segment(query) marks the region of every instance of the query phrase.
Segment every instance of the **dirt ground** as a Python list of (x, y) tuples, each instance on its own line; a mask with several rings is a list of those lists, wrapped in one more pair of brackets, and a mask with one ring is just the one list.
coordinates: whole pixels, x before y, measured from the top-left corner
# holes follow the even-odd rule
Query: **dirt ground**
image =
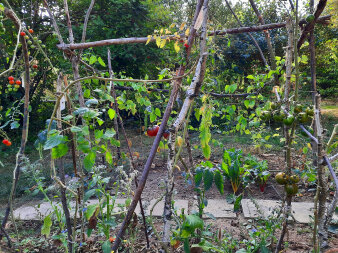
[[(258, 186), (251, 186), (244, 197), (246, 197), (248, 193), (255, 198), (262, 199), (279, 200), (283, 198), (284, 191), (282, 186), (278, 185), (273, 179), (275, 174), (283, 169), (284, 159), (281, 152), (269, 153), (255, 153), (259, 158), (267, 160), (269, 169), (272, 174), (263, 193), (259, 190)], [(160, 152), (155, 159), (148, 177), (146, 185), (142, 195), (143, 199), (148, 201), (159, 198), (163, 194), (165, 181), (167, 176), (166, 167), (166, 152)], [(311, 224), (291, 224), (286, 239), (289, 243), (288, 248), (283, 252), (311, 252), (312, 246), (312, 231)], [(136, 161), (138, 171), (140, 177), (153, 140), (153, 139), (144, 135), (138, 131), (138, 129), (132, 128), (127, 130), (132, 146), (132, 151), (140, 153)], [(242, 231), (246, 228), (242, 225), (246, 222), (241, 212), (237, 219), (226, 219), (208, 220), (207, 223), (212, 223), (212, 228), (217, 229), (221, 228), (236, 237), (240, 238)], [(186, 183), (183, 174), (183, 165), (179, 162), (180, 171), (175, 169), (175, 199), (182, 199), (193, 200), (196, 194), (191, 184)], [(145, 240), (141, 231), (141, 225), (139, 221), (134, 252), (159, 252), (159, 247), (153, 235), (151, 239), (152, 243), (151, 250), (146, 250)], [(292, 201), (313, 201), (315, 190), (302, 181), (299, 185), (299, 193)], [(26, 252), (57, 252), (55, 240), (41, 238), (43, 246), (36, 248), (37, 244), (32, 241), (31, 250)], [(223, 196), (218, 191), (214, 186), (207, 192), (206, 197), (216, 199), (224, 198), (233, 191), (230, 182), (226, 182)], [(40, 235), (41, 223), (29, 222), (20, 222), (19, 228), (30, 232), (37, 237)], [(83, 252), (101, 252), (101, 247), (98, 242), (101, 237), (90, 237), (87, 242), (87, 246), (83, 248)], [(211, 161), (220, 163), (222, 150), (215, 149), (215, 151)], [(334, 248), (338, 248), (338, 236), (330, 234), (330, 246)], [(242, 148), (245, 153), (253, 150), (251, 144), (236, 144), (236, 148)], [(193, 154), (196, 163), (203, 160), (203, 158), (198, 150), (193, 150)], [(3, 240), (0, 244), (0, 252), (11, 252), (6, 246)], [(161, 220), (157, 220), (155, 226), (160, 230), (162, 225)], [(182, 154), (185, 163), (189, 164), (185, 150)], [(174, 252), (183, 252), (183, 246)], [(192, 139), (196, 144), (197, 136), (192, 136)], [(233, 148), (233, 144), (229, 142), (225, 145)], [(123, 152), (125, 150), (125, 142), (122, 141)], [(10, 226), (8, 230), (13, 232), (14, 227)], [(16, 203), (22, 204), (22, 200)], [(296, 161), (301, 158), (295, 157)], [(128, 244), (125, 249), (129, 249)], [(132, 252), (128, 250), (124, 252)], [(35, 203), (35, 200), (30, 203)]]

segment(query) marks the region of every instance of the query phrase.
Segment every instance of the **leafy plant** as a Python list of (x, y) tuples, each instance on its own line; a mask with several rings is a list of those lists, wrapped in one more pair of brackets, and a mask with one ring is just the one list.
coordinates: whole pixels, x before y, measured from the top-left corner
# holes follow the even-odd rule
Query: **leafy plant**
[(234, 149), (225, 150), (223, 155), (223, 159), (221, 167), (225, 176), (230, 180), (234, 193), (236, 193), (241, 183), (241, 177), (244, 171), (242, 159), (243, 158), (242, 154), (242, 150), (237, 150), (233, 148)]
[(256, 157), (249, 154), (248, 155), (245, 159), (244, 163), (244, 167), (245, 173), (244, 171), (243, 179), (246, 184), (248, 184), (252, 182), (256, 182), (259, 186), (261, 192), (264, 192), (265, 187), (270, 174), (268, 170), (268, 165), (266, 161), (259, 161)]

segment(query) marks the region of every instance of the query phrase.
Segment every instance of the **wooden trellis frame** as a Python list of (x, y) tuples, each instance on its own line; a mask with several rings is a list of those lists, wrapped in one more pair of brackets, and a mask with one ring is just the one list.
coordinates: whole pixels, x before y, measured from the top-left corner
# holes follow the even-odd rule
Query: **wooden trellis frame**
[[(67, 89), (73, 84), (76, 84), (78, 92), (81, 87), (79, 80), (80, 78), (78, 68), (80, 60), (73, 54), (72, 50), (80, 50), (81, 54), (84, 49), (94, 47), (125, 44), (146, 43), (149, 37), (120, 38), (91, 42), (85, 42), (87, 24), (89, 19), (89, 16), (94, 4), (94, 0), (92, 0), (86, 15), (84, 29), (82, 35), (81, 43), (74, 43), (74, 37), (72, 33), (72, 29), (67, 4), (67, 0), (64, 0), (66, 12), (67, 22), (69, 32), (70, 44), (65, 44), (59, 31), (52, 13), (49, 11), (50, 16), (59, 39), (60, 43), (57, 48), (64, 51), (69, 57), (72, 63), (75, 80)], [(127, 225), (132, 217), (137, 204), (140, 199), (154, 158), (162, 135), (166, 127), (170, 114), (185, 72), (185, 66), (181, 66), (177, 74), (176, 78), (171, 79), (173, 85), (168, 104), (165, 111), (160, 128), (151, 148), (149, 156), (146, 163), (132, 202), (118, 235), (112, 249), (116, 251), (122, 238)], [(207, 32), (205, 36), (220, 36), (228, 34), (234, 34), (264, 31), (267, 35), (266, 31), (286, 27), (287, 22), (276, 23), (272, 24), (266, 24), (260, 19), (261, 25), (257, 26), (234, 28), (211, 32)], [(327, 0), (320, 0), (314, 13), (315, 18), (312, 22), (308, 23), (302, 19), (299, 23), (303, 30), (297, 44), (298, 51), (310, 32), (312, 31), (316, 23), (327, 24), (330, 16), (319, 17), (325, 7)], [(194, 20), (192, 24), (190, 33), (188, 37), (189, 46), (197, 35), (197, 31), (193, 26), (204, 4), (203, 8), (207, 8), (207, 1), (199, 0), (196, 8)], [(338, 183), (337, 178), (329, 161), (336, 159), (337, 155), (330, 157), (324, 155), (321, 164), (327, 164), (336, 185), (337, 193), (335, 199), (337, 202), (338, 192)], [(215, 97), (238, 96), (247, 96), (253, 94), (223, 94), (209, 93)], [(318, 143), (318, 139), (310, 134), (309, 132), (305, 131), (311, 139)], [(162, 39), (174, 40), (175, 36), (164, 36)], [(29, 82), (29, 71), (26, 70), (27, 82)], [(28, 117), (28, 112), (25, 105), (25, 117)], [(189, 57), (191, 48), (187, 49), (187, 57)], [(80, 100), (80, 105), (84, 105), (84, 100)], [(176, 133), (180, 125), (179, 123), (175, 130)], [(6, 221), (1, 224), (3, 229)], [(10, 17), (8, 13), (12, 13), (7, 11), (7, 16)], [(182, 34), (181, 37), (185, 38), (186, 36)], [(46, 0), (43, 1), (48, 6)], [(155, 38), (149, 41), (155, 41)], [(127, 81), (133, 82), (132, 79)], [(167, 92), (166, 89), (161, 91)], [(24, 144), (22, 144), (23, 148), (24, 151)], [(25, 135), (23, 134), (23, 140)], [(27, 89), (29, 90), (29, 85)]]

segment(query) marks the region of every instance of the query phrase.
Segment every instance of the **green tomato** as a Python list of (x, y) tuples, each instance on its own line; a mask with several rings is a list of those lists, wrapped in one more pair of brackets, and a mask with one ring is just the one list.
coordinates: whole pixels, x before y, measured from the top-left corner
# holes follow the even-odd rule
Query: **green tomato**
[(294, 108), (294, 112), (297, 114), (301, 113), (303, 110), (303, 108), (301, 104), (297, 104)]
[(295, 119), (294, 116), (290, 115), (288, 117), (283, 119), (283, 123), (288, 126), (291, 126), (293, 123)]
[(312, 117), (313, 115), (314, 117), (314, 110), (308, 107), (307, 107), (305, 111), (307, 115)]
[(297, 120), (301, 123), (305, 123), (309, 122), (310, 118), (309, 117), (305, 112), (300, 112), (297, 118)]
[(316, 17), (312, 14), (308, 15), (306, 18), (306, 22), (308, 23), (312, 22), (315, 18)]

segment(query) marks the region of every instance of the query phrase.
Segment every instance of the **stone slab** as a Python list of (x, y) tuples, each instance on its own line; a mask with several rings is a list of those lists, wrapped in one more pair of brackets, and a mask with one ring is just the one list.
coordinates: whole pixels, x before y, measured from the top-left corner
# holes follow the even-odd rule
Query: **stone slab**
[[(51, 204), (47, 202), (40, 203), (42, 204), (31, 206), (33, 205), (25, 205), (13, 211), (15, 219), (26, 220), (43, 220), (44, 218), (45, 217), (51, 213), (53, 213), (53, 209)], [(125, 204), (126, 199), (116, 199), (115, 201), (115, 205), (113, 211), (113, 213), (124, 211), (128, 211), (127, 210), (123, 205)], [(85, 203), (85, 207), (89, 206), (90, 205), (99, 204), (99, 200), (97, 199), (91, 199), (93, 200), (89, 200)], [(71, 216), (73, 216), (75, 211), (75, 202), (71, 202), (70, 205), (71, 208), (70, 211)], [(138, 215), (140, 214), (140, 210), (139, 203), (135, 209), (135, 213)], [(58, 205), (60, 210), (62, 210), (62, 206), (60, 202), (55, 202), (54, 205)], [(106, 210), (106, 206), (103, 210), (105, 212)], [(81, 211), (80, 209), (79, 212)]]
[[(184, 208), (186, 215), (188, 212), (189, 203), (188, 200), (178, 200), (180, 199), (176, 200), (175, 199), (174, 208), (178, 210), (178, 214), (181, 214), (182, 209)], [(154, 216), (159, 217), (163, 216), (164, 204), (164, 200), (162, 200), (155, 206), (153, 211), (152, 214)], [(148, 217), (150, 214), (150, 210), (153, 206), (157, 200), (156, 199), (152, 199), (150, 202), (148, 207), (145, 212)]]
[(15, 219), (26, 220), (41, 220), (52, 212), (52, 208), (51, 204), (47, 202), (46, 202), (41, 203), (41, 204), (33, 206), (22, 206), (14, 211), (13, 214)]
[[(272, 214), (273, 209), (281, 207), (281, 201), (267, 200), (256, 200), (256, 201), (260, 208), (262, 214), (259, 213), (254, 203), (249, 199), (243, 199), (241, 203), (242, 205), (244, 217), (247, 218), (263, 217), (265, 218), (271, 214)], [(314, 203), (310, 202), (291, 202), (291, 212), (297, 223), (311, 223), (313, 215)], [(333, 220), (338, 220), (338, 214), (333, 214)]]
[[(216, 218), (236, 218), (236, 214), (233, 210), (233, 204), (229, 204), (225, 199), (208, 199), (208, 205), (205, 207), (204, 212), (210, 214)], [(192, 212), (197, 212), (198, 208), (197, 201), (194, 201)], [(204, 215), (203, 218), (211, 218), (207, 215)]]
[(255, 204), (249, 199), (242, 199), (241, 203), (243, 211), (244, 216), (245, 218), (249, 218), (264, 217), (264, 218), (268, 217), (272, 213), (275, 208), (279, 208), (281, 205), (281, 201), (267, 200), (255, 200), (259, 207), (259, 211), (257, 208)]

